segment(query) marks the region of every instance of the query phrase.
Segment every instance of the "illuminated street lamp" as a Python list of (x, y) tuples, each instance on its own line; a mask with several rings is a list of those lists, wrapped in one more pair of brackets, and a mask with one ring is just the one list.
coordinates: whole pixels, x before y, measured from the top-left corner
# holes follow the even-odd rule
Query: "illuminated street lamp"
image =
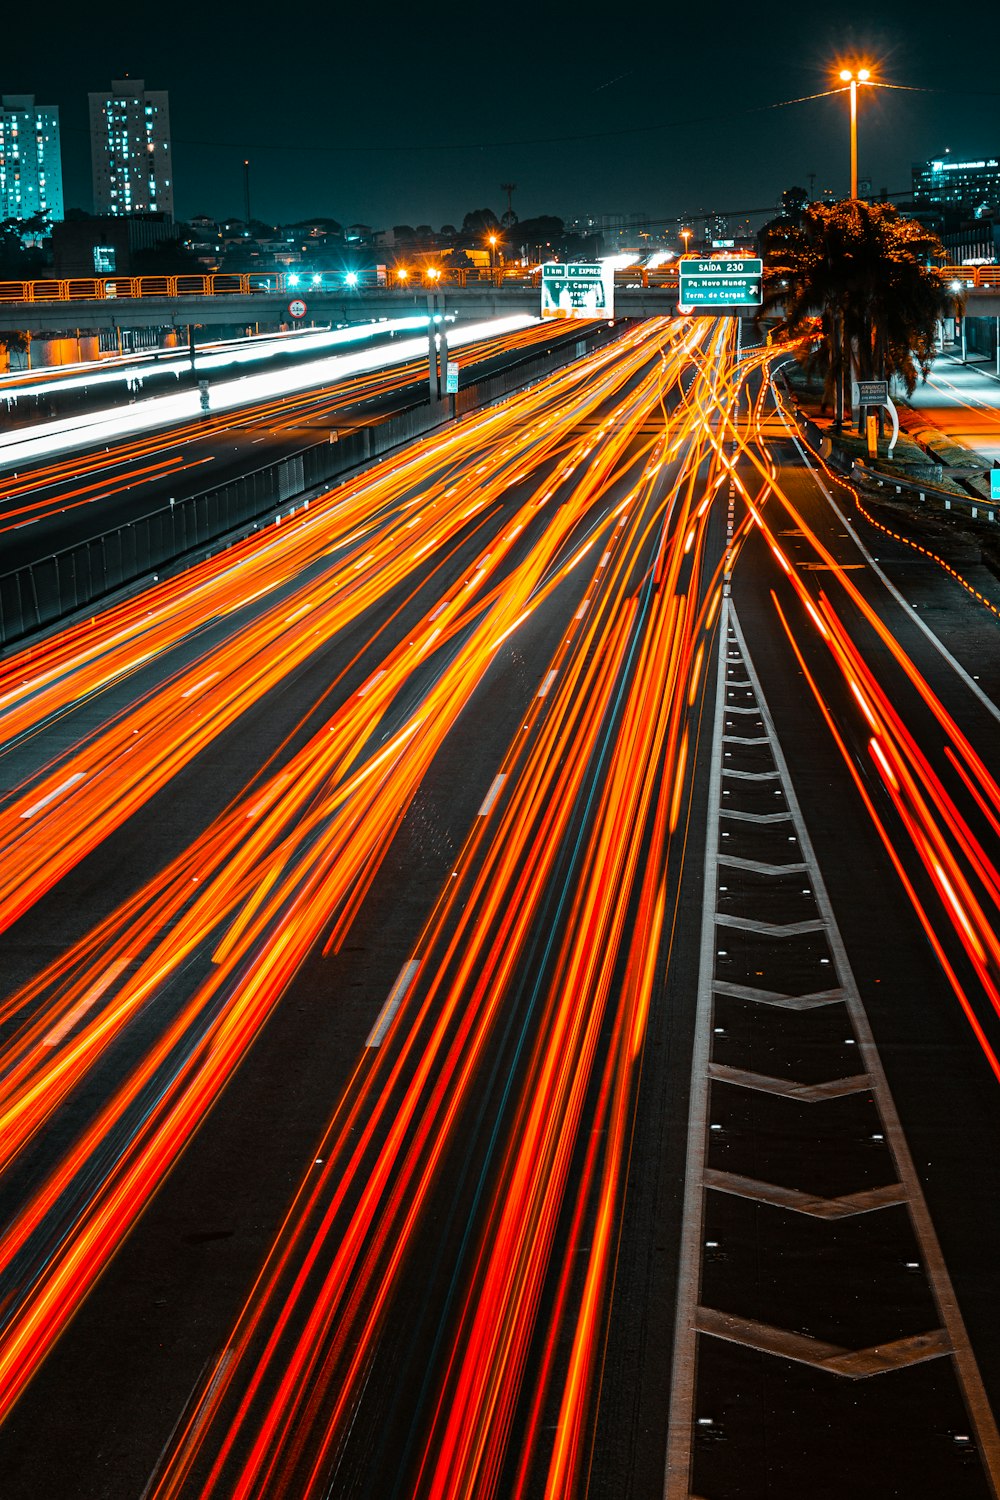
[(405, 267), (399, 267), (396, 271), (397, 280), (400, 282), (406, 282), (409, 276), (409, 270)]
[(491, 233), (488, 237), (488, 243), (490, 247), (490, 265), (491, 275), (495, 273), (496, 263), (496, 249), (498, 241), (498, 237), (495, 233)]
[(427, 279), (433, 283), (438, 281), (441, 276), (441, 272), (439, 268), (432, 266), (427, 269), (426, 273)]
[(870, 70), (862, 67), (856, 71), (846, 68), (841, 70), (839, 76), (841, 81), (849, 85), (850, 99), (851, 199), (857, 201), (858, 193), (857, 121), (857, 92), (858, 84), (868, 83), (871, 77)]
[(683, 239), (685, 248), (684, 253), (687, 254), (689, 249), (689, 242), (693, 232), (689, 229), (682, 229), (679, 236)]

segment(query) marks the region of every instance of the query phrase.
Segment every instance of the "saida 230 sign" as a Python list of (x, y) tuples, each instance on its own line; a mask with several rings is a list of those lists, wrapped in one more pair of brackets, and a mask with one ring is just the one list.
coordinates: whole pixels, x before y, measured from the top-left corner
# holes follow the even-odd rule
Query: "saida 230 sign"
[(725, 307), (729, 308), (760, 307), (762, 300), (763, 265), (761, 259), (742, 259), (730, 258), (708, 259), (685, 258), (678, 261), (679, 285), (678, 302), (682, 307), (697, 308)]
[(562, 264), (549, 262), (541, 267), (541, 319), (608, 319), (614, 317), (614, 269), (599, 262)]

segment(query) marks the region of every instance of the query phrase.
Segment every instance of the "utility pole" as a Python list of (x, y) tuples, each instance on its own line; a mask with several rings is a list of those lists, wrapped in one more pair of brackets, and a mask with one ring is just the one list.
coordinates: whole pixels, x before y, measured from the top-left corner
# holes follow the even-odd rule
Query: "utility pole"
[(506, 221), (505, 227), (509, 227), (514, 224), (515, 220), (512, 205), (512, 195), (518, 184), (510, 182), (500, 184), (502, 192), (506, 193), (508, 206), (505, 217)]
[(244, 158), (243, 167), (245, 210), (245, 220), (248, 233), (250, 228), (251, 218), (251, 210), (249, 160)]
[(448, 356), (444, 316), (445, 306), (443, 293), (430, 289), (427, 294), (428, 326), (428, 362), (429, 398), (432, 406), (446, 395), (446, 381)]

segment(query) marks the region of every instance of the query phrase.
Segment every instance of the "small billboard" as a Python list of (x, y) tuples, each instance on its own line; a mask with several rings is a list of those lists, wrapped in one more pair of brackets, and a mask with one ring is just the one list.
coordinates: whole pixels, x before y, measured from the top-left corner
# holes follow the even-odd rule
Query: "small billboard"
[(541, 272), (541, 319), (608, 319), (614, 317), (614, 267), (599, 262), (577, 263), (549, 263), (543, 264)]

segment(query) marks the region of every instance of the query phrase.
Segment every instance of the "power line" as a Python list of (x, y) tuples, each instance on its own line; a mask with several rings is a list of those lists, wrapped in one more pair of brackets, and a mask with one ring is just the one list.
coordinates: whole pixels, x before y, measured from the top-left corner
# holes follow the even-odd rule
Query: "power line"
[[(395, 142), (389, 145), (301, 142), (289, 143), (209, 140), (171, 136), (172, 145), (234, 151), (239, 153), (269, 151), (285, 154), (381, 154), (448, 153), (574, 143), (584, 141), (609, 140), (676, 130), (684, 126), (702, 126), (719, 120), (719, 111), (713, 111), (700, 116), (687, 113), (677, 118), (601, 131), (578, 132), (560, 135), (524, 137), (502, 140), (447, 142)], [(774, 111), (839, 94), (843, 90), (836, 88), (817, 93), (727, 112), (726, 119), (731, 119)], [(64, 133), (90, 134), (78, 127), (64, 127)]]

